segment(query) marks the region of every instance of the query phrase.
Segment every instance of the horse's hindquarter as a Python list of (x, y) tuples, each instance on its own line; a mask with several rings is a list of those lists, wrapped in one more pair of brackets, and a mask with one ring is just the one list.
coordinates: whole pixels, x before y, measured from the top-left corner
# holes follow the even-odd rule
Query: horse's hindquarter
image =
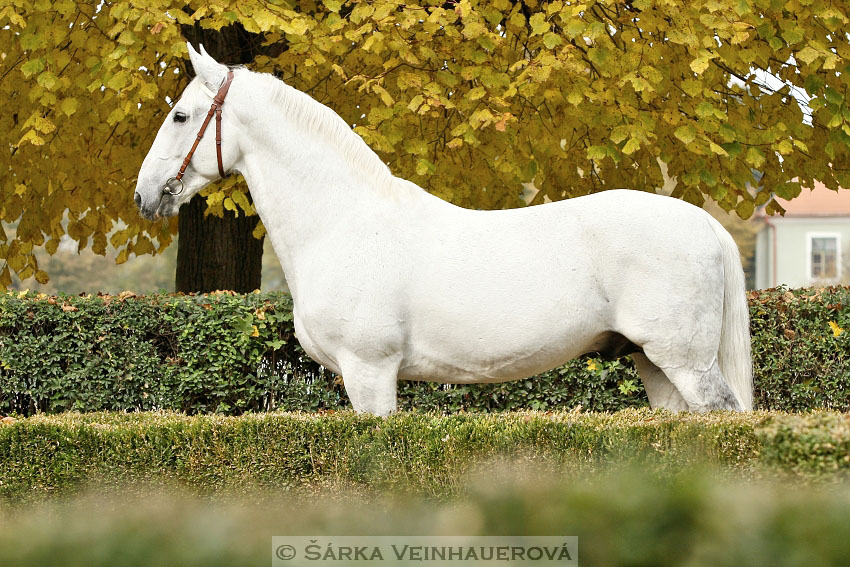
[(719, 309), (702, 309), (722, 300), (722, 270), (716, 241), (700, 209), (675, 200), (632, 191), (615, 191), (527, 209), (485, 212), (450, 208), (438, 222), (433, 221), (414, 256), (418, 258), (406, 297), (407, 307), (405, 318), (407, 341), (401, 373), (402, 378), (454, 381), (505, 381), (534, 374), (601, 347), (607, 333), (629, 331), (628, 339), (639, 341), (666, 340), (664, 334), (691, 333), (694, 325), (714, 328)]
[(684, 363), (681, 357), (697, 357), (696, 350), (704, 351), (700, 356), (715, 357), (719, 345), (723, 307), (724, 285), (723, 251), (711, 223), (717, 223), (704, 211), (681, 200), (635, 191), (610, 191), (598, 195), (598, 201), (610, 214), (608, 226), (589, 228), (590, 240), (596, 243), (600, 255), (595, 265), (608, 300), (613, 304), (615, 311), (614, 329), (642, 347), (652, 345), (653, 350), (670, 350), (669, 361), (666, 353), (656, 356), (672, 365)]

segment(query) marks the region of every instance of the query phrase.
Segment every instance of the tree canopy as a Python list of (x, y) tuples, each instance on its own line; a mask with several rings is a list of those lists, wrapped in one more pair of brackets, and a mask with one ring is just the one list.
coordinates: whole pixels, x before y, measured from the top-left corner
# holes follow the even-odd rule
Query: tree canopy
[[(8, 285), (11, 272), (45, 281), (32, 252), (35, 246), (54, 251), (65, 231), (82, 246), (104, 253), (108, 242), (120, 249), (119, 260), (165, 248), (176, 230), (175, 221), (146, 222), (139, 217), (131, 198), (136, 172), (169, 106), (165, 97), (176, 98), (186, 83), (183, 25), (215, 29), (240, 25), (261, 43), (251, 69), (272, 73), (336, 110), (398, 174), (457, 204), (481, 208), (520, 207), (522, 183), (533, 182), (540, 191), (534, 200), (559, 199), (616, 187), (651, 190), (664, 184), (659, 159), (679, 182), (673, 195), (700, 204), (706, 197), (747, 218), (759, 204), (781, 213), (771, 194), (791, 199), (816, 179), (833, 189), (850, 186), (850, 41), (847, 6), (826, 0), (633, 0), (565, 1), (506, 0), (429, 2), (314, 0), (144, 0), (98, 3), (68, 0), (10, 0), (0, 11), (0, 132), (8, 149), (1, 152), (0, 222), (17, 224), (15, 235), (0, 231), (0, 285)], [(206, 190), (209, 211), (252, 210), (244, 185), (230, 180)], [(754, 168), (764, 173), (757, 188), (749, 188)]]

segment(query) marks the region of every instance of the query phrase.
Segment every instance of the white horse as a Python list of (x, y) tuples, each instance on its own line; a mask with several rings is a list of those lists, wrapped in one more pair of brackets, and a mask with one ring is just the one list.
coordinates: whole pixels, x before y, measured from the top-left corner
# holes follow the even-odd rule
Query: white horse
[[(394, 176), (376, 154), (330, 109), (271, 76), (240, 68), (230, 69), (188, 46), (196, 75), (162, 125), (140, 171), (134, 199), (147, 219), (176, 215), (180, 206), (224, 171), (241, 172), (291, 287), (297, 338), (310, 357), (342, 376), (355, 411), (385, 415), (395, 411), (398, 379), (463, 383), (507, 381), (535, 375), (589, 351), (615, 356), (632, 353), (652, 406), (677, 410), (752, 409), (752, 368), (744, 280), (737, 245), (721, 225), (703, 210), (679, 200), (638, 191), (616, 190), (528, 208), (492, 211), (467, 210), (438, 199), (412, 183)], [(220, 110), (220, 158), (212, 135), (203, 136), (180, 181), (173, 180), (218, 89), (231, 90)]]

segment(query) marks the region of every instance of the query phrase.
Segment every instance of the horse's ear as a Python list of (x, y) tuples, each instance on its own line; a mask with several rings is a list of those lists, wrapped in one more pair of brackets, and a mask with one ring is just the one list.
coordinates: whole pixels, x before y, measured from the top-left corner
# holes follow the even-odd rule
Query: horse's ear
[(189, 57), (196, 75), (201, 78), (203, 82), (208, 84), (213, 90), (217, 89), (226, 74), (227, 68), (213, 59), (210, 55), (208, 55), (202, 45), (200, 47), (200, 53), (194, 49), (191, 43), (187, 42), (187, 46)]

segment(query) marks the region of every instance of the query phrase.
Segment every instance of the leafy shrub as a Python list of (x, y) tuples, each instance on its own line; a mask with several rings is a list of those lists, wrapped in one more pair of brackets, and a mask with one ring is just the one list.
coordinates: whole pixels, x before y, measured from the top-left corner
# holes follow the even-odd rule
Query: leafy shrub
[(756, 406), (763, 409), (802, 410), (813, 408), (826, 408), (850, 412), (850, 287), (809, 288), (792, 290), (783, 287), (749, 293)]
[[(0, 293), (0, 414), (31, 415), (38, 412), (117, 410), (132, 411), (159, 409), (195, 413), (239, 414), (247, 411), (290, 410), (314, 411), (349, 407), (349, 403), (339, 379), (304, 355), (295, 337), (290, 296), (280, 293), (239, 295), (226, 292), (206, 295), (157, 295), (138, 297), (132, 294), (52, 297), (33, 294)], [(791, 290), (783, 288), (749, 293), (757, 408), (798, 410), (816, 407), (850, 411), (850, 287)], [(608, 362), (585, 356), (534, 378), (497, 384), (449, 385), (425, 382), (401, 382), (399, 390), (399, 408), (443, 412), (573, 408), (612, 411), (649, 404), (630, 359)]]
[[(309, 411), (344, 408), (350, 405), (340, 380), (307, 357), (295, 339), (290, 296), (278, 293), (241, 295), (227, 292), (204, 295), (157, 295), (138, 297), (131, 293), (79, 297), (8, 293), (0, 295), (0, 413), (30, 415), (39, 412), (118, 410), (135, 411), (158, 409), (195, 413), (213, 412), (231, 414), (266, 410)], [(634, 390), (620, 390), (617, 382), (639, 383), (629, 363), (578, 360), (536, 378), (505, 384), (458, 386), (406, 381), (400, 385), (400, 407), (434, 411), (536, 409), (581, 405), (587, 409), (613, 409), (647, 404)]]

